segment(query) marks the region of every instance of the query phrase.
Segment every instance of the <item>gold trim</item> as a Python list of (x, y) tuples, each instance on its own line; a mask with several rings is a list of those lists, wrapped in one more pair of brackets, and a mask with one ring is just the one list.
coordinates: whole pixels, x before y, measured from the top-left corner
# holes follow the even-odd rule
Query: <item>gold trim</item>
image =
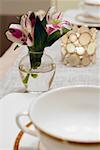
[[(20, 131), (17, 136), (15, 141), (13, 150), (19, 150), (19, 148), (20, 142), (24, 134), (24, 132), (22, 131)], [(32, 122), (31, 122), (27, 124), (26, 127), (30, 127), (32, 124)], [(40, 150), (40, 143), (39, 141), (38, 148), (37, 150)]]
[(44, 131), (38, 127), (37, 128), (36, 123), (35, 125), (33, 121), (33, 123), (34, 127), (43, 135), (49, 137), (47, 138), (51, 138), (59, 142), (66, 143), (68, 143), (78, 145), (91, 146), (99, 146), (100, 148), (100, 141), (94, 142), (87, 142), (81, 141), (79, 142), (80, 141), (75, 141), (71, 140), (73, 141), (65, 139), (64, 139), (60, 137), (58, 137), (52, 134), (48, 133)]
[[(98, 22), (98, 18), (89, 16), (87, 14), (87, 16), (83, 14), (80, 14), (76, 16), (76, 18), (77, 20), (83, 22), (81, 23), (86, 23), (91, 24), (90, 26), (92, 27), (92, 23), (93, 24), (98, 24), (99, 26), (100, 22)], [(83, 17), (87, 19), (95, 19), (95, 21), (94, 21), (88, 22), (90, 21), (84, 20), (84, 21), (79, 18), (82, 17)], [(98, 27), (100, 26), (96, 27), (94, 28), (100, 28)], [(97, 22), (96, 23), (96, 21), (97, 21)]]
[(100, 4), (96, 4), (85, 2), (85, 5), (94, 6), (99, 6), (100, 8)]
[[(57, 138), (52, 135), (48, 134), (44, 132), (40, 129), (39, 128), (35, 126), (35, 129), (36, 127), (38, 131), (39, 130), (40, 133), (45, 135), (46, 136), (50, 137), (48, 138), (53, 138), (53, 139), (58, 141), (59, 143), (59, 141), (65, 143), (67, 143), (73, 145), (78, 145), (83, 146), (81, 145), (86, 146), (91, 147), (89, 146), (94, 147), (92, 146), (100, 147), (100, 143), (96, 142), (98, 143), (89, 143), (77, 142), (65, 140), (58, 138)], [(20, 142), (24, 134), (24, 132), (22, 131), (20, 131), (17, 136), (15, 141), (13, 150), (19, 150), (19, 148)], [(26, 127), (30, 127), (32, 124), (32, 122), (31, 122), (27, 124)], [(38, 144), (38, 149), (36, 150), (40, 150), (40, 141)]]
[[(49, 82), (49, 90), (50, 88), (54, 78), (55, 74), (56, 71), (54, 70), (54, 72), (50, 81)], [(53, 68), (55, 69), (57, 67)]]

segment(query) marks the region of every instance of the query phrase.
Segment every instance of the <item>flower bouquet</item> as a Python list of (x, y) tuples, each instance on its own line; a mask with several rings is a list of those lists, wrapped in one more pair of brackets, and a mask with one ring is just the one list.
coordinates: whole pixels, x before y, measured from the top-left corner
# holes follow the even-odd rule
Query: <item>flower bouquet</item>
[[(31, 75), (35, 79), (38, 75), (39, 74), (33, 71), (34, 70), (36, 71), (41, 66), (42, 62), (42, 58), (44, 54), (44, 50), (45, 48), (50, 46), (61, 37), (68, 32), (71, 28), (69, 21), (63, 20), (62, 14), (61, 12), (57, 12), (57, 14), (55, 10), (53, 7), (47, 11), (48, 12), (43, 14), (39, 13), (35, 13), (30, 11), (26, 14), (19, 17), (19, 24), (11, 24), (8, 31), (6, 33), (8, 39), (13, 42), (19, 43), (17, 47), (15, 48), (16, 50), (18, 46), (19, 48), (19, 44), (24, 45), (26, 45), (28, 49), (28, 52), (30, 64), (29, 71), (31, 71)], [(29, 79), (30, 74), (28, 71), (27, 73), (26, 78), (23, 78), (24, 84), (27, 84)], [(25, 68), (24, 66), (24, 71), (26, 71)]]

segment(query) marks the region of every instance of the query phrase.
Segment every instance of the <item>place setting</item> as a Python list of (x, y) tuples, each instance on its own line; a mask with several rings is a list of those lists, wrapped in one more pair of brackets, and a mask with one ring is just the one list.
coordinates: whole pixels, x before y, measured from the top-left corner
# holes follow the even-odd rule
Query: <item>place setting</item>
[(79, 5), (77, 9), (72, 9), (65, 12), (65, 18), (67, 18), (71, 23), (81, 26), (81, 25), (85, 25), (89, 27), (95, 27), (99, 29), (100, 27), (100, 2), (97, 0), (84, 0), (80, 2), (79, 1)]
[[(10, 71), (0, 81), (0, 87), (1, 85), (0, 93), (2, 97), (0, 101), (0, 116), (1, 120), (0, 127), (0, 135), (1, 139), (0, 146), (0, 150), (78, 150), (100, 150), (100, 81), (99, 70), (100, 72), (99, 34), (100, 20), (99, 12), (100, 5), (97, 0), (85, 0), (81, 3), (79, 3), (80, 10), (72, 9), (65, 11), (66, 12), (58, 11), (54, 6), (47, 9), (47, 11), (40, 9), (36, 11), (29, 11), (17, 17), (19, 23), (11, 23), (8, 27), (8, 29), (5, 33), (6, 38), (13, 43), (9, 49), (14, 52), (17, 58), (11, 62), (13, 68), (6, 68)], [(10, 60), (13, 55), (8, 55), (10, 59), (6, 58), (4, 60)]]
[[(100, 98), (99, 100), (100, 94), (100, 88), (95, 86), (72, 86), (68, 87), (65, 87), (53, 90), (48, 92), (41, 95), (37, 98), (33, 98), (33, 97), (32, 93), (29, 97), (29, 95), (24, 96), (20, 95), (15, 95), (17, 100), (18, 97), (22, 99), (21, 105), (20, 107), (21, 109), (18, 113), (18, 110), (16, 111), (17, 113), (11, 116), (15, 115), (17, 125), (21, 130), (17, 131), (15, 137), (13, 141), (13, 149), (16, 150), (26, 150), (24, 149), (31, 150), (31, 149), (38, 150), (62, 150), (68, 149), (75, 150), (73, 149), (87, 150), (91, 149), (95, 150), (99, 150), (100, 149), (99, 122), (99, 116)], [(21, 113), (22, 107), (22, 102), (29, 105), (27, 109), (23, 111)], [(26, 120), (24, 120), (24, 117), (29, 117), (27, 125), (25, 124)], [(13, 100), (13, 98), (10, 94), (10, 98)], [(27, 97), (29, 101), (28, 103), (27, 101)], [(30, 105), (29, 106), (30, 99), (31, 101)], [(87, 99), (89, 99), (88, 103)], [(24, 108), (25, 109), (25, 105)]]
[[(4, 113), (4, 120), (6, 124), (6, 117), (8, 121), (7, 125), (7, 129), (5, 123), (2, 129), (5, 136), (4, 130), (8, 133), (7, 137), (3, 137), (6, 141), (1, 140), (1, 144), (9, 145), (9, 149), (18, 150), (57, 150), (62, 150), (69, 149), (74, 150), (75, 148), (81, 150), (100, 150), (100, 136), (99, 123), (100, 117), (99, 119), (100, 99), (100, 87), (94, 86), (85, 86), (74, 86), (64, 87), (52, 90), (39, 96), (33, 96), (33, 94), (20, 94), (16, 93), (14, 94), (10, 94), (6, 96), (2, 99), (5, 103), (1, 103), (0, 108), (0, 112)], [(9, 110), (12, 103), (13, 109)], [(4, 104), (6, 106), (4, 110), (3, 108)], [(12, 144), (10, 140), (13, 140)], [(2, 133), (1, 128), (0, 133)], [(8, 130), (9, 127), (9, 132)]]

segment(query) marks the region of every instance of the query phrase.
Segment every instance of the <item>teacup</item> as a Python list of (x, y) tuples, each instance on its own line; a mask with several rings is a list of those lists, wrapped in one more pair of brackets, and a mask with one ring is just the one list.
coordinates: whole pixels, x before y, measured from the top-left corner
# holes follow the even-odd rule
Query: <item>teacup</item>
[[(16, 118), (17, 125), (18, 125), (20, 129), (24, 132), (32, 135), (38, 137), (47, 150), (96, 150), (100, 150), (100, 87), (94, 86), (74, 86), (72, 87), (65, 87), (53, 90), (39, 96), (35, 102), (31, 104), (28, 112), (23, 112), (18, 114)], [(29, 117), (33, 124), (36, 130), (31, 130), (23, 125), (20, 119), (24, 116), (25, 116)]]
[(97, 19), (95, 18), (100, 19), (100, 1), (98, 0), (83, 0), (82, 4), (81, 2), (81, 7), (84, 13), (93, 17), (96, 17), (93, 19)]

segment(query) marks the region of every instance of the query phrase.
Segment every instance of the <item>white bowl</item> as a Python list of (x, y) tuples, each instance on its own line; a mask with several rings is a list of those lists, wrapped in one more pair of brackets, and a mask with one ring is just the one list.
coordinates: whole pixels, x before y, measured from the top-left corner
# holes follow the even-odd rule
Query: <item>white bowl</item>
[[(38, 132), (38, 136), (40, 137), (40, 141), (45, 145), (48, 150), (66, 150), (66, 148), (68, 148), (72, 150), (74, 150), (76, 145), (76, 149), (80, 148), (80, 150), (84, 147), (84, 150), (89, 150), (89, 149), (93, 143), (100, 143), (100, 87), (90, 86), (86, 87), (82, 86), (76, 86), (74, 87), (66, 87), (53, 90), (44, 94), (38, 98), (35, 104), (31, 104), (29, 111), (29, 115), (34, 125)], [(21, 124), (19, 121), (19, 116), (23, 115), (21, 114), (20, 114), (17, 118), (17, 123), (21, 129), (25, 132), (27, 132), (27, 130), (21, 126)], [(97, 150), (98, 147), (95, 145), (94, 149), (91, 150)], [(70, 143), (68, 142), (73, 142), (78, 144), (75, 145)], [(80, 143), (84, 143), (82, 144), (80, 146)], [(87, 147), (86, 145), (87, 142)], [(88, 144), (91, 143), (90, 145)], [(100, 149), (100, 144), (99, 147)]]

